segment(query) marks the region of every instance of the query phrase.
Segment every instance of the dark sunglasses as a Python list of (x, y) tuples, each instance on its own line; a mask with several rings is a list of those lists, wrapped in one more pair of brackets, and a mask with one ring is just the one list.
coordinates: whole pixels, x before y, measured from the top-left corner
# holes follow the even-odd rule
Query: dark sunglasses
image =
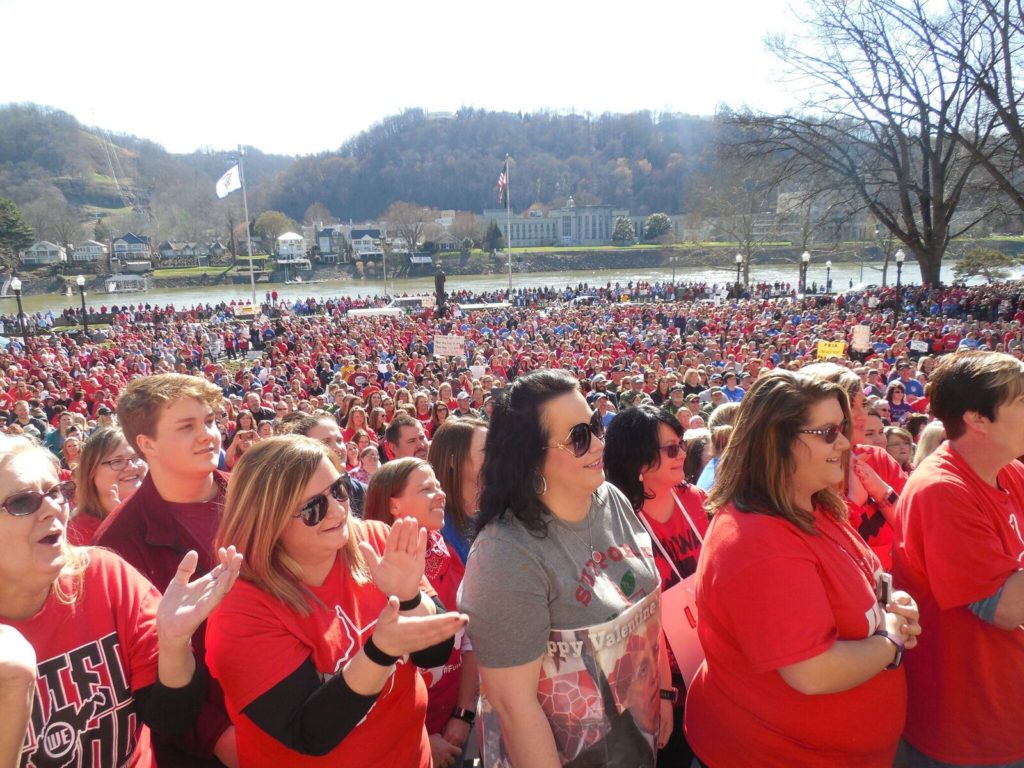
[(845, 421), (838, 425), (830, 425), (827, 427), (812, 429), (802, 429), (797, 431), (803, 434), (810, 434), (819, 436), (828, 444), (833, 444), (837, 439), (840, 434), (844, 434), (847, 430), (847, 422)]
[(349, 496), (344, 485), (345, 476), (342, 475), (324, 492), (313, 497), (302, 506), (294, 517), (300, 518), (305, 525), (311, 527), (318, 525), (325, 518), (328, 508), (328, 494), (340, 503), (344, 504), (349, 501)]
[(684, 442), (680, 441), (680, 442), (671, 444), (666, 446), (659, 446), (660, 451), (664, 452), (669, 459), (673, 460), (686, 453), (686, 447)]
[(593, 437), (604, 439), (604, 425), (599, 413), (595, 413), (589, 423), (580, 423), (572, 427), (565, 441), (552, 447), (554, 447), (571, 452), (577, 459), (585, 456), (590, 450)]
[(69, 480), (55, 485), (45, 492), (27, 491), (15, 494), (4, 500), (1, 506), (12, 516), (25, 516), (33, 514), (41, 507), (44, 498), (49, 498), (62, 504), (67, 502), (73, 497), (76, 487), (74, 481)]

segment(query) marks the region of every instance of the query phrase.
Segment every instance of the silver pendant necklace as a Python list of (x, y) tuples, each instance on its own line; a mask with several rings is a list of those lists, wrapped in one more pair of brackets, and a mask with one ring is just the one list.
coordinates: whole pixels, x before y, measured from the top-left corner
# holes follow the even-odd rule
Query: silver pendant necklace
[(591, 527), (592, 523), (591, 514), (592, 510), (588, 510), (587, 517), (587, 524), (588, 540), (586, 541), (565, 521), (559, 520), (569, 532), (573, 534), (580, 542), (586, 546), (590, 552), (591, 558), (594, 563), (601, 563), (604, 557), (603, 553), (596, 550), (593, 545), (592, 531)]

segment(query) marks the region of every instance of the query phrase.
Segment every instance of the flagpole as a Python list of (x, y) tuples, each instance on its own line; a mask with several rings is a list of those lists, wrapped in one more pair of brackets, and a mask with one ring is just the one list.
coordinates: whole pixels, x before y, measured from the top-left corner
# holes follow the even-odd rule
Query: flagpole
[(258, 306), (256, 302), (256, 294), (251, 241), (251, 233), (249, 227), (249, 216), (247, 202), (247, 196), (245, 182), (243, 156), (244, 149), (242, 145), (239, 145), (239, 179), (243, 195), (243, 203), (246, 228), (246, 239), (249, 264), (249, 271), (253, 309), (255, 311)]
[(512, 234), (510, 218), (510, 169), (509, 162), (510, 156), (506, 153), (505, 174), (506, 178), (505, 185), (506, 221), (506, 227), (507, 237), (506, 241), (507, 257), (508, 279), (508, 292), (507, 301), (511, 302), (512, 298), (512, 275), (511, 244)]

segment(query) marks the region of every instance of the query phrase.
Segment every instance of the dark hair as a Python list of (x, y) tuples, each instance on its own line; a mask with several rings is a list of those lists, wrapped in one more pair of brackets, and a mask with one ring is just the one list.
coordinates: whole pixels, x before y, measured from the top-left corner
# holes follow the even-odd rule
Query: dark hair
[(687, 483), (696, 484), (705, 465), (703, 457), (704, 450), (711, 440), (711, 436), (708, 430), (704, 429), (699, 431), (696, 435), (686, 440), (687, 446), (687, 454), (684, 463), (684, 476)]
[(519, 376), (494, 408), (485, 445), (485, 456), (482, 472), (482, 490), (476, 531), (509, 512), (529, 530), (540, 536), (546, 536), (547, 526), (545, 516), (549, 514), (535, 491), (535, 482), (550, 436), (546, 433), (541, 417), (541, 410), (548, 401), (563, 395), (580, 391), (579, 381), (569, 371), (558, 369), (539, 369)]
[(647, 405), (627, 409), (615, 416), (610, 423), (605, 438), (604, 460), (607, 479), (625, 495), (635, 509), (641, 509), (645, 500), (653, 497), (644, 491), (643, 483), (639, 479), (639, 475), (647, 467), (659, 467), (661, 460), (659, 425), (664, 423), (677, 437), (682, 438), (684, 431), (676, 418), (664, 410)]
[(933, 371), (928, 388), (931, 412), (944, 425), (948, 439), (955, 440), (967, 431), (962, 417), (968, 412), (974, 412), (990, 420), (995, 420), (997, 408), (1024, 393), (1024, 364), (1007, 354), (977, 351), (963, 351), (945, 357)]
[(396, 415), (385, 431), (385, 440), (393, 446), (398, 446), (402, 427), (415, 427), (421, 423), (409, 414), (396, 410)]

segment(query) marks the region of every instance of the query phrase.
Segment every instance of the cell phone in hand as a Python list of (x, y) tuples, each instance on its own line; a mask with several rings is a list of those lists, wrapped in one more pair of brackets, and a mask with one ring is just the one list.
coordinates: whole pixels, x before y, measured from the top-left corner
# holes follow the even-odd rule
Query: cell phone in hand
[(891, 574), (883, 572), (879, 577), (877, 587), (877, 595), (879, 603), (884, 606), (890, 603), (892, 599), (893, 583)]

